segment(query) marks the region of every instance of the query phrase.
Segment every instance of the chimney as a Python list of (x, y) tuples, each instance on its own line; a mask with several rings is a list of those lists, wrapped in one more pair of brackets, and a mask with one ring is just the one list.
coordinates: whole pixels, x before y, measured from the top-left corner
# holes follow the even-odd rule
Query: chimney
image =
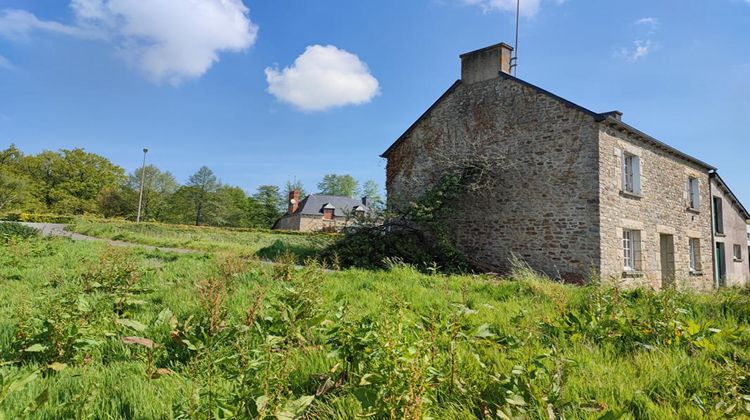
[(513, 49), (510, 45), (503, 43), (494, 45), (460, 55), (461, 61), (461, 78), (462, 82), (469, 84), (493, 79), (498, 77), (500, 72), (511, 74), (511, 61)]
[(289, 193), (288, 214), (292, 214), (296, 212), (298, 208), (299, 204), (299, 199), (300, 193), (298, 190), (294, 190)]

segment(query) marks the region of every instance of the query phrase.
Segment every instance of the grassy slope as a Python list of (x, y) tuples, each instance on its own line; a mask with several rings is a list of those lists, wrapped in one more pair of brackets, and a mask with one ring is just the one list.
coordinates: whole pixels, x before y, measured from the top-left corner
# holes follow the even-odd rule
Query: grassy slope
[(246, 255), (257, 255), (264, 257), (273, 257), (275, 253), (289, 251), (301, 260), (314, 255), (333, 240), (333, 236), (324, 234), (305, 234), (244, 229), (232, 229), (151, 223), (137, 224), (125, 221), (93, 221), (79, 220), (68, 226), (69, 230), (86, 235), (162, 247), (182, 248), (206, 251), (229, 251)]
[[(502, 410), (509, 415), (545, 418), (551, 413), (572, 418), (598, 418), (611, 410), (632, 418), (717, 417), (730, 408), (732, 416), (742, 414), (742, 395), (749, 394), (750, 300), (746, 291), (728, 291), (714, 296), (636, 292), (623, 293), (604, 288), (575, 288), (552, 283), (521, 271), (513, 280), (499, 281), (476, 277), (425, 276), (403, 267), (386, 272), (348, 271), (324, 275), (311, 268), (304, 271), (248, 265), (232, 257), (176, 256), (133, 250), (108, 250), (100, 244), (55, 240), (0, 244), (0, 357), (5, 363), (0, 371), (6, 380), (0, 393), (0, 409), (7, 417), (68, 418), (166, 418), (178, 415), (201, 417), (224, 410), (240, 415), (272, 414), (299, 409), (316, 418), (347, 418), (367, 412), (383, 417), (469, 418)], [(157, 343), (154, 350), (121, 342), (124, 336), (143, 336)], [(39, 377), (20, 389), (8, 390), (8, 384), (38, 370)], [(134, 320), (146, 326), (143, 332), (116, 322), (117, 318)], [(148, 377), (156, 368), (170, 369), (172, 374)], [(46, 346), (43, 352), (25, 352), (33, 343)], [(307, 408), (300, 397), (313, 395), (320, 393)], [(68, 366), (58, 372), (47, 367), (56, 361)], [(34, 399), (46, 392), (47, 400), (36, 407)]]

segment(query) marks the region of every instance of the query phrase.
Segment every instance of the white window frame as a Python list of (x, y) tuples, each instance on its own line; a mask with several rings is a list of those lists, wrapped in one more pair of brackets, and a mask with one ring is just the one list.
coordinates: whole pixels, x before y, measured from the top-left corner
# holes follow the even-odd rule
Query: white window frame
[(625, 272), (635, 272), (640, 271), (641, 267), (640, 260), (640, 231), (631, 229), (623, 229), (622, 241), (623, 245), (623, 268)]
[(702, 268), (700, 258), (700, 238), (689, 238), (689, 268), (691, 272), (700, 272)]
[(700, 183), (699, 179), (691, 177), (688, 181), (688, 186), (689, 208), (693, 210), (699, 210), (701, 205), (700, 188)]
[(622, 156), (622, 191), (629, 194), (640, 195), (641, 193), (641, 158), (637, 155), (623, 151)]

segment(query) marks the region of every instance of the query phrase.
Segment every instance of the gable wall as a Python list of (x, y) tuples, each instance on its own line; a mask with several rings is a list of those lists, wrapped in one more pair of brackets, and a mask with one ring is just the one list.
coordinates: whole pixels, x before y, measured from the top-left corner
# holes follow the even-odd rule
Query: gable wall
[[(711, 181), (711, 196), (718, 197), (722, 200), (722, 206), (724, 235), (715, 235), (715, 242), (725, 244), (725, 263), (727, 275), (725, 285), (730, 286), (744, 286), (750, 278), (750, 266), (748, 260), (748, 253), (750, 250), (747, 244), (747, 224), (741, 212), (732, 202), (730, 198), (713, 178)], [(733, 257), (733, 249), (734, 245), (740, 245), (742, 252), (742, 260), (736, 261)]]
[[(644, 285), (658, 289), (662, 287), (662, 267), (660, 235), (672, 235), (674, 243), (674, 257), (676, 286), (710, 290), (713, 284), (713, 268), (709, 179), (708, 170), (675, 156), (613, 126), (603, 123), (600, 135), (600, 161), (601, 233), (602, 277), (631, 286)], [(629, 196), (622, 193), (622, 151), (641, 157), (641, 198)], [(638, 276), (624, 275), (623, 229), (633, 229), (641, 232), (641, 272)], [(690, 237), (700, 239), (702, 276), (689, 271), (689, 242)], [(700, 212), (689, 211), (688, 180), (691, 176), (700, 180)]]
[(516, 255), (536, 269), (555, 277), (581, 277), (600, 265), (598, 193), (598, 126), (593, 117), (511, 79), (498, 78), (473, 84), (461, 84), (426, 116), (388, 156), (386, 183), (389, 205), (402, 208), (435, 185), (452, 157), (475, 153), (502, 161), (505, 169), (493, 190), (488, 192), (468, 193), (457, 202), (454, 214), (448, 225), (460, 249), (472, 258), (501, 270), (508, 270), (510, 255)]

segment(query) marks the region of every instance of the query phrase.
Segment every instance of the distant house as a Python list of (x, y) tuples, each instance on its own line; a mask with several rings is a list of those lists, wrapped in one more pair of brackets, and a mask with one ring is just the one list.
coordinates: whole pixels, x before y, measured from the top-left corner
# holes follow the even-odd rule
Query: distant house
[(285, 230), (310, 232), (317, 231), (337, 231), (351, 223), (354, 219), (364, 217), (370, 213), (367, 196), (360, 199), (350, 197), (314, 194), (309, 195), (300, 201), (299, 191), (294, 191), (289, 194), (288, 212), (273, 225), (273, 230)]
[(580, 281), (592, 272), (628, 285), (649, 285), (656, 289), (683, 285), (699, 289), (744, 284), (750, 276), (745, 222), (750, 215), (718, 175), (716, 168), (686, 154), (623, 122), (621, 112), (594, 112), (511, 75), (512, 46), (499, 44), (461, 55), (461, 77), (381, 156), (387, 159), (386, 182), (390, 209), (404, 209), (436, 185), (443, 174), (458, 162), (477, 156), (492, 162), (506, 162), (495, 184), (482, 191), (467, 191), (456, 204), (447, 227), (458, 248), (478, 263), (501, 271), (509, 269), (515, 256), (537, 270), (569, 281)]

